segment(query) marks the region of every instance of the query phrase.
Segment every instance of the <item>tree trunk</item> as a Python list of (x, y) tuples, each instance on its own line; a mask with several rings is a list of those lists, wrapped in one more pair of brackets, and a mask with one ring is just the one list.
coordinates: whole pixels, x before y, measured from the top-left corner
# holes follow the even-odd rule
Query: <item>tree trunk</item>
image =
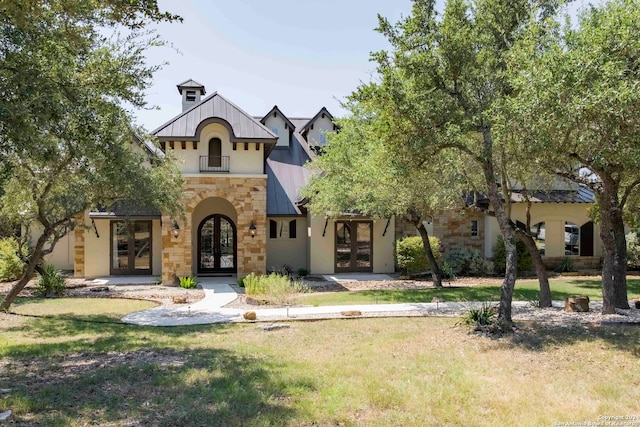
[(500, 298), (500, 303), (498, 313), (498, 323), (502, 326), (505, 331), (510, 331), (512, 324), (511, 308), (513, 293), (517, 275), (517, 262), (516, 239), (515, 232), (505, 211), (503, 202), (500, 197), (498, 190), (493, 166), (492, 143), (492, 136), (489, 128), (486, 124), (482, 129), (483, 143), (483, 156), (484, 161), (480, 163), (482, 167), (488, 191), (488, 197), (493, 208), (498, 225), (505, 245), (506, 261), (505, 276), (501, 287)]
[(427, 258), (430, 265), (433, 284), (436, 287), (442, 287), (442, 271), (436, 260), (429, 240), (429, 235), (424, 225), (421, 221), (418, 223), (413, 223), (419, 232), (422, 239), (425, 254)]
[(612, 192), (612, 188), (613, 184), (608, 177), (602, 177), (603, 183), (603, 188), (601, 198), (601, 223), (600, 236), (603, 243), (602, 289), (603, 295), (603, 314), (614, 314), (616, 298), (614, 280), (616, 243), (614, 235), (614, 226), (612, 220), (612, 214), (615, 209), (615, 197)]
[(51, 235), (45, 231), (39, 238), (29, 258), (27, 265), (23, 274), (17, 282), (16, 282), (0, 304), (0, 311), (7, 311), (15, 299), (28, 283), (36, 270), (39, 270), (39, 265), (43, 256), (43, 248), (45, 243)]
[(616, 308), (626, 309), (630, 308), (628, 300), (626, 274), (627, 266), (627, 256), (626, 239), (624, 227), (624, 222), (619, 208), (613, 218), (613, 225), (615, 244), (615, 253), (613, 267), (614, 304)]
[(539, 283), (540, 290), (539, 301), (540, 307), (552, 307), (552, 300), (547, 270), (543, 262), (534, 239), (530, 235), (525, 232), (519, 232), (518, 236), (525, 245), (532, 259), (535, 268)]

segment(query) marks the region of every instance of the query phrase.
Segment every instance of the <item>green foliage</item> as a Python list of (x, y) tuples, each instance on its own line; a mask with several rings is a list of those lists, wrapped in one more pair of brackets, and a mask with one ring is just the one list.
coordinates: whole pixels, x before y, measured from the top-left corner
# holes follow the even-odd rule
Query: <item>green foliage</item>
[(451, 271), (454, 276), (469, 276), (490, 275), (493, 271), (493, 263), (484, 257), (479, 250), (473, 248), (461, 247), (456, 247), (446, 253), (446, 262)]
[[(396, 241), (396, 267), (406, 274), (412, 274), (426, 271), (430, 269), (429, 263), (425, 253), (422, 238), (419, 236), (406, 237)], [(436, 262), (440, 262), (441, 255), (440, 250), (440, 240), (434, 236), (429, 236), (429, 240)]]
[(483, 327), (491, 325), (495, 323), (497, 312), (497, 307), (493, 304), (485, 302), (478, 308), (469, 308), (462, 316), (460, 323), (466, 325), (478, 328), (479, 327)]
[(66, 279), (53, 265), (44, 265), (43, 272), (39, 277), (36, 283), (35, 294), (44, 297), (58, 297), (66, 295)]
[(239, 287), (243, 288), (245, 287), (245, 283), (244, 278), (238, 278), (237, 280), (237, 284)]
[(299, 277), (305, 277), (309, 275), (309, 271), (305, 268), (299, 268), (297, 272)]
[(627, 264), (629, 267), (636, 268), (640, 267), (640, 240), (638, 236), (637, 232), (631, 232), (626, 235), (627, 253)]
[(280, 304), (288, 302), (293, 296), (302, 293), (309, 292), (309, 288), (301, 282), (296, 280), (292, 280), (287, 276), (276, 273), (272, 273), (268, 275), (258, 275), (252, 273), (244, 278), (245, 291), (247, 295), (263, 297), (271, 303)]
[[(15, 238), (11, 237), (8, 237), (0, 239), (0, 281), (10, 281), (19, 278), (23, 273), (25, 265), (18, 255), (19, 251), (19, 244)], [(28, 256), (28, 251), (23, 248), (22, 253), (24, 257)]]
[(558, 265), (555, 270), (560, 273), (565, 272), (576, 272), (577, 270), (572, 259), (570, 257), (564, 256)]
[(447, 279), (452, 280), (456, 278), (457, 276), (454, 270), (450, 264), (446, 261), (445, 260), (442, 264), (441, 268), (443, 279)]
[[(533, 270), (533, 262), (530, 254), (526, 248), (525, 244), (518, 238), (516, 241), (516, 249), (518, 260), (517, 265), (518, 273), (523, 274)], [(504, 274), (506, 266), (506, 252), (503, 239), (499, 238), (493, 248), (493, 260), (495, 272), (497, 274)]]
[(185, 277), (180, 277), (179, 279), (179, 283), (182, 288), (187, 289), (192, 289), (197, 287), (198, 283), (196, 279), (192, 276), (187, 276)]

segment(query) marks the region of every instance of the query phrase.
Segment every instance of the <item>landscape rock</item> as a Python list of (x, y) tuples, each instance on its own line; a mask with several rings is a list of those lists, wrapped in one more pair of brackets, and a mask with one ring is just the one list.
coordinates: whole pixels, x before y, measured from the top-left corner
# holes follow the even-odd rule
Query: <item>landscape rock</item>
[(564, 310), (568, 312), (589, 312), (589, 303), (590, 301), (588, 296), (583, 296), (573, 295), (565, 298), (565, 303)]
[(89, 291), (94, 292), (109, 292), (109, 287), (105, 286), (100, 286), (98, 287), (94, 287), (89, 289)]
[(0, 422), (8, 420), (12, 413), (12, 411), (10, 410), (8, 410), (1, 413), (0, 414)]
[(254, 321), (256, 320), (256, 313), (253, 311), (248, 311), (243, 314), (243, 317), (245, 320)]
[(353, 317), (360, 316), (362, 315), (361, 311), (356, 310), (353, 310), (349, 311), (343, 311), (340, 313), (342, 316), (349, 317)]
[(186, 296), (176, 295), (177, 296), (173, 296), (173, 302), (176, 304), (183, 304), (187, 303), (187, 298)]

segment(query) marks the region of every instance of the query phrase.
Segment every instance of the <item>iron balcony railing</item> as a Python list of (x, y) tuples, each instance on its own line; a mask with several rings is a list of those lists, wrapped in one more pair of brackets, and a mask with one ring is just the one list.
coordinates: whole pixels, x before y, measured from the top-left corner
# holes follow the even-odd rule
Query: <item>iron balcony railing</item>
[(225, 173), (229, 172), (230, 158), (229, 156), (200, 156), (199, 166), (200, 172), (217, 173)]

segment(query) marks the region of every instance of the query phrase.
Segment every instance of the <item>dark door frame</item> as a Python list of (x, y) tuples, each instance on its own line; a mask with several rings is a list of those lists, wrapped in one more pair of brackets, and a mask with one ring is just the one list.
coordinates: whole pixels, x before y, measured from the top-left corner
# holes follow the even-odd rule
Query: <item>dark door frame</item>
[[(334, 266), (335, 272), (373, 272), (373, 258), (374, 254), (373, 247), (373, 220), (336, 220), (334, 226)], [(337, 262), (338, 228), (338, 223), (349, 223), (351, 226), (351, 246), (350, 267), (338, 267)], [(370, 258), (370, 267), (357, 267), (357, 227), (359, 223), (364, 223), (369, 225)], [(356, 231), (354, 236), (353, 230)]]
[[(199, 224), (197, 232), (197, 274), (218, 273), (223, 273), (237, 272), (237, 228), (234, 222), (228, 216), (221, 214), (213, 214), (204, 218)], [(233, 268), (220, 268), (220, 219), (224, 219), (231, 225), (233, 232)], [(214, 268), (201, 268), (202, 244), (202, 228), (210, 219), (214, 219), (214, 234), (213, 238), (214, 244)]]
[[(112, 220), (110, 223), (110, 231), (109, 235), (110, 245), (110, 251), (109, 255), (110, 263), (110, 275), (151, 275), (153, 267), (153, 223), (149, 220), (133, 220), (129, 221), (121, 220)], [(115, 269), (113, 265), (114, 245), (114, 229), (117, 223), (123, 223), (128, 225), (128, 230), (129, 234), (128, 239), (128, 246), (129, 250), (128, 255), (128, 269)], [(149, 240), (148, 244), (149, 248), (149, 268), (141, 269), (135, 269), (135, 250), (131, 250), (135, 247), (135, 231), (134, 227), (136, 223), (147, 223), (149, 228)]]

